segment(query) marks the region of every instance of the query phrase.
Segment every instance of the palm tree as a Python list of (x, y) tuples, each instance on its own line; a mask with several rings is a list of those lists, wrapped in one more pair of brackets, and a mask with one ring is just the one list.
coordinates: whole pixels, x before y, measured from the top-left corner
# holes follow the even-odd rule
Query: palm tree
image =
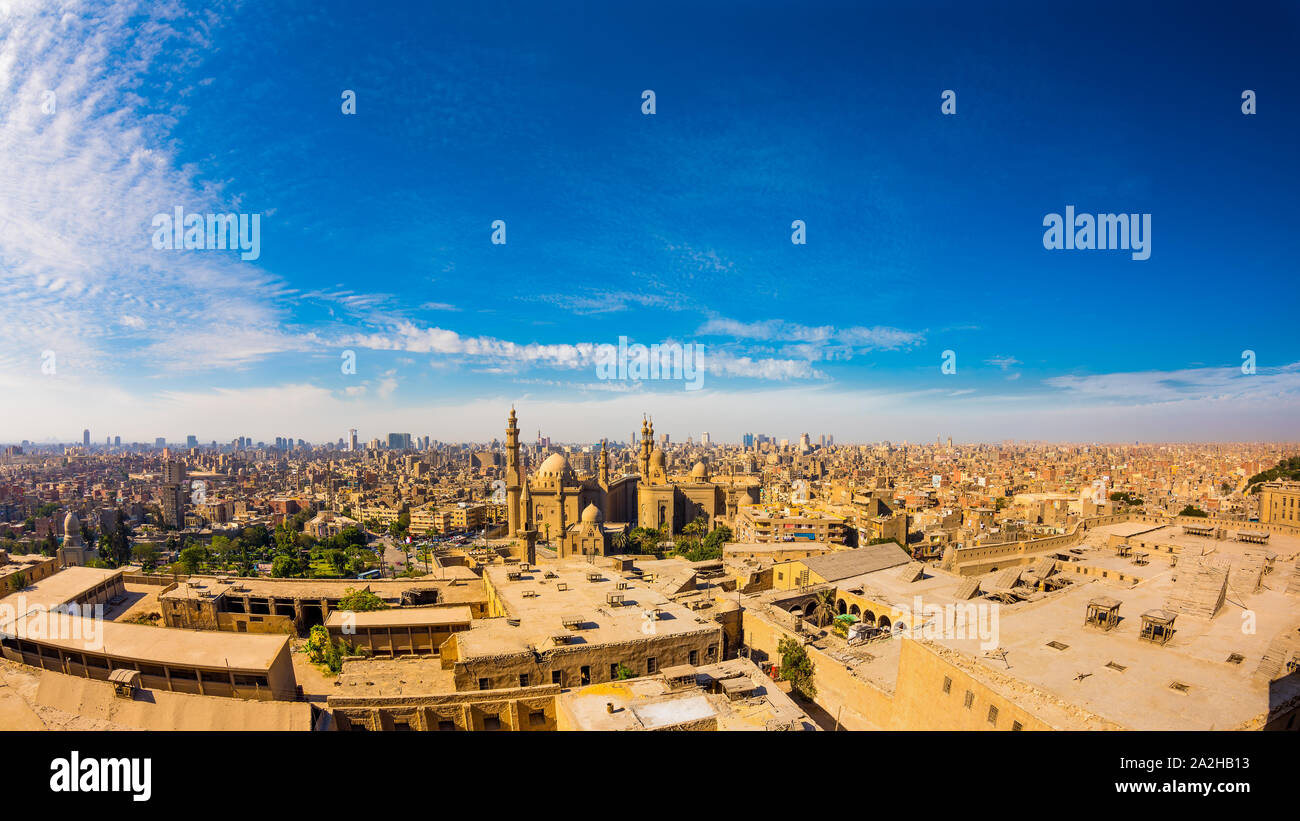
[(818, 627), (826, 626), (837, 614), (837, 607), (834, 589), (825, 589), (817, 592), (809, 613)]

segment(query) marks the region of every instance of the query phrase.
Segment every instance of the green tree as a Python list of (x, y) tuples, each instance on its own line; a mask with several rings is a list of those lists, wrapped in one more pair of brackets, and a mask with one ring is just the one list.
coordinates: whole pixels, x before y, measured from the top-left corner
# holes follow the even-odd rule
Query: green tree
[(132, 548), (131, 555), (133, 560), (141, 565), (143, 571), (147, 573), (153, 571), (157, 566), (160, 556), (158, 551), (155, 545), (150, 543), (139, 543)]
[(711, 543), (706, 540), (687, 539), (680, 542), (676, 546), (678, 551), (686, 560), (691, 562), (712, 561), (722, 558), (722, 547), (720, 543)]
[(296, 550), (292, 553), (281, 553), (275, 556), (272, 562), (271, 576), (279, 578), (301, 577), (306, 574), (307, 564)]
[(244, 528), (241, 537), (244, 543), (250, 548), (255, 550), (269, 547), (272, 542), (270, 534), (264, 526), (258, 525), (254, 525)]
[(365, 546), (367, 542), (366, 535), (362, 530), (355, 526), (348, 526), (337, 535), (343, 544), (359, 547)]
[(704, 545), (711, 550), (716, 549), (718, 556), (722, 556), (722, 545), (733, 540), (733, 534), (730, 528), (725, 525), (720, 524), (711, 531), (703, 540)]
[(708, 531), (708, 521), (706, 517), (702, 516), (698, 516), (683, 527), (681, 532), (685, 535), (690, 536), (702, 536)]
[(204, 547), (200, 545), (191, 545), (180, 551), (179, 558), (180, 563), (188, 574), (197, 574), (201, 565), (209, 559), (209, 551)]
[(324, 556), (325, 561), (338, 573), (341, 574), (346, 570), (348, 563), (348, 556), (343, 550), (333, 549), (325, 551)]
[(615, 553), (621, 553), (626, 552), (629, 542), (627, 532), (619, 532), (614, 535), (611, 540), (611, 547)]
[(802, 644), (792, 637), (782, 637), (778, 643), (778, 653), (781, 657), (780, 674), (783, 679), (790, 681), (795, 692), (807, 700), (814, 699), (817, 692), (813, 679), (815, 672), (815, 667)]
[(388, 609), (388, 605), (379, 597), (371, 591), (348, 588), (339, 602), (337, 609), (342, 611), (365, 612)]
[(1178, 515), (1183, 516), (1206, 518), (1210, 517), (1208, 513), (1190, 504), (1183, 508)]
[(124, 514), (120, 508), (115, 511), (115, 523), (108, 537), (108, 559), (116, 566), (122, 566), (131, 562), (132, 552), (132, 542), (130, 536), (130, 528), (126, 523)]
[(837, 614), (837, 607), (834, 589), (824, 589), (816, 592), (814, 600), (809, 612), (812, 619), (819, 627), (826, 626)]

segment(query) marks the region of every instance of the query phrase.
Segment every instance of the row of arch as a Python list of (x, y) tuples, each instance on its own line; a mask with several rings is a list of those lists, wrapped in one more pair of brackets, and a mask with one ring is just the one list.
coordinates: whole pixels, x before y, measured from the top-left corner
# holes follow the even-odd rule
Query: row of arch
[[(860, 608), (857, 603), (849, 604), (842, 598), (837, 601), (837, 611), (840, 615), (849, 614), (855, 616), (868, 627), (876, 627), (882, 630), (907, 630), (907, 625), (902, 622), (893, 624), (888, 616), (884, 615), (877, 616), (873, 611)], [(810, 601), (805, 609), (805, 603), (799, 603), (790, 608), (790, 613), (797, 617), (803, 618), (812, 613), (813, 605)]]
[(840, 615), (848, 614), (857, 617), (861, 622), (870, 627), (876, 627), (882, 630), (906, 630), (906, 623), (892, 624), (890, 618), (883, 614), (877, 617), (872, 611), (862, 609), (855, 603), (849, 604), (842, 598), (837, 601), (837, 610)]

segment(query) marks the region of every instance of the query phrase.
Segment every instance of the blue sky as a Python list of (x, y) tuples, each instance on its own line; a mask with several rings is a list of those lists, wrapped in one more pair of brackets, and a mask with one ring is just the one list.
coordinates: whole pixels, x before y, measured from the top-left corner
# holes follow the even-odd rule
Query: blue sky
[[(1064, 21), (1037, 4), (704, 4), (617, 8), (556, 3), (460, 9), (434, 4), (51, 5), (0, 0), (0, 181), (0, 417), (0, 440), (121, 436), (125, 439), (334, 438), (355, 426), (364, 439), (396, 430), (448, 440), (492, 438), (513, 402), (523, 425), (571, 442), (627, 437), (645, 412), (675, 436), (830, 433), (840, 439), (1295, 440), (1300, 385), (1296, 267), (1297, 5), (1288, 3), (1191, 12), (1096, 4)], [(597, 380), (589, 349), (619, 340), (705, 344), (706, 386)], [(190, 212), (261, 213), (261, 256), (153, 249), (151, 217), (180, 205)], [(1151, 259), (1116, 251), (1045, 251), (1042, 218), (1070, 204), (1080, 212), (1151, 213)], [(1257, 92), (1258, 115), (1241, 114), (1242, 90)], [(807, 245), (789, 242), (793, 219), (807, 222)], [(940, 114), (943, 90), (957, 92), (957, 115)], [(341, 114), (342, 90), (357, 92), (357, 114)], [(506, 245), (489, 242), (495, 219), (507, 223)], [(642, 90), (655, 90), (656, 114), (641, 114)], [(956, 352), (957, 373), (940, 373), (942, 351)], [(343, 350), (356, 352), (357, 373), (340, 373)], [(1257, 373), (1240, 373), (1245, 349), (1256, 351)]]

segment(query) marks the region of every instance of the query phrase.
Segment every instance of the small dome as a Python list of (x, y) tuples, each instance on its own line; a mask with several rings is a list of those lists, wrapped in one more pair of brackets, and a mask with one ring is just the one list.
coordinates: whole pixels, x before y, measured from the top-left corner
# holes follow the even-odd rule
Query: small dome
[(603, 521), (603, 516), (600, 510), (592, 502), (582, 511), (581, 520), (584, 523), (598, 523)]
[(77, 516), (70, 510), (65, 518), (63, 525), (64, 535), (75, 535), (80, 536), (81, 530), (81, 525)]
[(703, 461), (697, 461), (690, 473), (690, 478), (703, 481), (708, 479), (708, 471)]
[(660, 448), (656, 448), (651, 452), (649, 461), (651, 468), (664, 468), (666, 464), (666, 458), (664, 453)]
[(546, 458), (536, 472), (538, 476), (566, 476), (571, 473), (571, 468), (566, 458), (561, 453), (555, 453)]

